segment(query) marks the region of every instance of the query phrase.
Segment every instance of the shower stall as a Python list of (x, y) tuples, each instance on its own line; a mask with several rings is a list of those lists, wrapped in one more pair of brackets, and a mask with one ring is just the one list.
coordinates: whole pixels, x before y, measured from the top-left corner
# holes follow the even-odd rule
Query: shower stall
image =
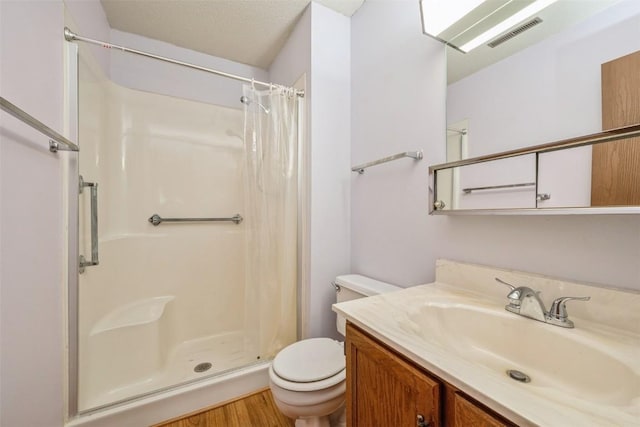
[(80, 47), (77, 58), (78, 162), (78, 274), (72, 313), (70, 341), (72, 381), (77, 389), (77, 413), (91, 412), (259, 364), (269, 360), (283, 347), (297, 339), (299, 177), (298, 173), (299, 95), (295, 90), (274, 86), (261, 92), (249, 84), (238, 95), (237, 109), (137, 90), (115, 84), (105, 76), (88, 49)]

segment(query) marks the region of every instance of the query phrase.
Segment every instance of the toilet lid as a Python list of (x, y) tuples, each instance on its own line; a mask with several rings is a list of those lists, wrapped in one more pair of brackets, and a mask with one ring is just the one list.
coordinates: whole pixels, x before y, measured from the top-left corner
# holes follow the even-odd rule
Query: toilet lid
[(343, 344), (330, 338), (313, 338), (300, 341), (290, 345), (278, 353), (273, 362), (273, 369), (278, 376), (288, 381), (304, 383), (318, 381), (334, 376), (344, 369), (346, 364), (344, 355)]

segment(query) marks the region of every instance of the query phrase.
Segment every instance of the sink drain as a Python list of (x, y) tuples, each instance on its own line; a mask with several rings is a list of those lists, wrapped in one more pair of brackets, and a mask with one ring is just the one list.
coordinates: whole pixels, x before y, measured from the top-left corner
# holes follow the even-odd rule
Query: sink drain
[(194, 368), (194, 372), (200, 373), (209, 370), (212, 366), (212, 364), (208, 362), (198, 363)]
[(531, 381), (531, 379), (529, 376), (522, 372), (517, 370), (507, 370), (506, 372), (509, 376), (511, 378), (517, 381), (527, 383)]

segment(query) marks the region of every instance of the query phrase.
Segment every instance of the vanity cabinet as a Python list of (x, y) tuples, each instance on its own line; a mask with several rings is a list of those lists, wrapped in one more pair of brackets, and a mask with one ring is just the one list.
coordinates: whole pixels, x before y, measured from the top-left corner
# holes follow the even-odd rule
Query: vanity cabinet
[(435, 427), (439, 426), (454, 427), (502, 427), (514, 425), (476, 402), (454, 387), (421, 368), (408, 361), (352, 324), (348, 323), (345, 346), (347, 365), (347, 390), (346, 399), (348, 427)]
[(468, 398), (463, 394), (459, 392), (453, 392), (453, 407), (452, 414), (453, 422), (445, 424), (457, 427), (504, 427), (509, 425), (479, 406)]
[(379, 427), (395, 426), (399, 427), (420, 426), (419, 416), (424, 426), (441, 425), (441, 386), (440, 382), (404, 360), (360, 331), (351, 324), (347, 324), (346, 346), (347, 368), (347, 408), (348, 426)]

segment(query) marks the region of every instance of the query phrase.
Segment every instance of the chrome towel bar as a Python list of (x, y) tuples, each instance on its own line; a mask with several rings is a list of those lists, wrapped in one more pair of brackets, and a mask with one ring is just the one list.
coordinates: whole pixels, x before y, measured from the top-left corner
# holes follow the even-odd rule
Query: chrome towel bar
[(233, 223), (238, 224), (243, 221), (243, 217), (239, 214), (234, 215), (233, 217), (221, 218), (163, 218), (157, 214), (154, 214), (147, 220), (155, 226), (157, 226), (163, 222), (235, 222)]
[(490, 190), (497, 189), (511, 188), (524, 187), (534, 186), (536, 185), (535, 181), (530, 183), (508, 184), (504, 185), (490, 186), (483, 187), (463, 188), (462, 191), (463, 193), (468, 194), (474, 191)]
[(377, 165), (395, 160), (402, 158), (408, 157), (412, 158), (416, 160), (420, 160), (423, 158), (423, 154), (421, 150), (419, 151), (409, 151), (396, 154), (363, 164), (352, 167), (351, 170), (360, 174), (364, 174), (364, 169)]
[(55, 153), (59, 150), (66, 151), (79, 151), (79, 147), (75, 144), (63, 136), (59, 134), (32, 116), (22, 110), (4, 98), (0, 96), (0, 108), (4, 111), (33, 128), (50, 138), (49, 145), (50, 151)]

